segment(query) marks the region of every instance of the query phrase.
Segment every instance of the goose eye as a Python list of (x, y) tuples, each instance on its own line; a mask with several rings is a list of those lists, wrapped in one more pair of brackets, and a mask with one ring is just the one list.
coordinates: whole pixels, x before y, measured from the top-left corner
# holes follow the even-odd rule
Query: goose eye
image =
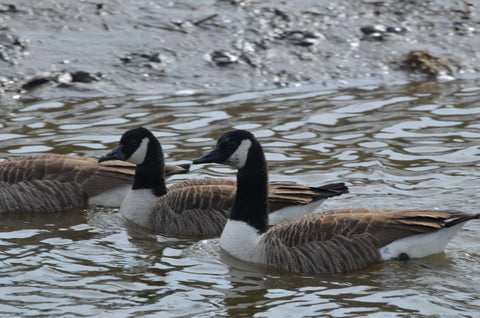
[(140, 141), (136, 140), (130, 140), (125, 143), (125, 149), (129, 149), (129, 150), (133, 151), (139, 147), (140, 143)]
[(226, 153), (233, 153), (235, 150), (237, 146), (235, 142), (229, 142), (225, 144), (224, 145), (221, 150)]

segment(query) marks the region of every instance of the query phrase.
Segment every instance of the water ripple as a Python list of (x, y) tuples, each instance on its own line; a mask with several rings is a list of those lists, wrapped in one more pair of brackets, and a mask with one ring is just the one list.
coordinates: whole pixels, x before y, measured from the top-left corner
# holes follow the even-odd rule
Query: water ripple
[[(320, 185), (330, 182), (345, 181), (351, 189), (349, 194), (325, 201), (324, 208), (363, 206), (390, 208), (449, 208), (478, 213), (478, 189), (480, 185), (480, 135), (479, 114), (480, 90), (477, 82), (454, 82), (348, 89), (336, 91), (294, 89), (213, 96), (190, 92), (170, 95), (128, 96), (115, 98), (25, 101), (23, 107), (4, 115), (0, 128), (2, 158), (33, 153), (64, 153), (98, 157), (116, 145), (124, 130), (139, 126), (149, 127), (161, 141), (168, 161), (186, 163), (212, 148), (221, 133), (234, 128), (251, 130), (263, 145), (269, 162), (270, 180)], [(71, 317), (241, 317), (297, 317), (300, 313), (305, 316), (474, 316), (479, 312), (478, 289), (480, 267), (480, 222), (470, 222), (451, 242), (444, 253), (419, 260), (376, 264), (355, 272), (336, 275), (306, 275), (267, 270), (263, 267), (238, 261), (227, 255), (218, 247), (218, 239), (200, 240), (162, 236), (131, 224), (118, 215), (117, 209), (98, 209), (50, 214), (3, 214), (0, 226), (0, 316)], [(177, 176), (170, 181), (199, 177), (235, 176), (236, 171), (225, 165), (192, 166), (191, 174)]]

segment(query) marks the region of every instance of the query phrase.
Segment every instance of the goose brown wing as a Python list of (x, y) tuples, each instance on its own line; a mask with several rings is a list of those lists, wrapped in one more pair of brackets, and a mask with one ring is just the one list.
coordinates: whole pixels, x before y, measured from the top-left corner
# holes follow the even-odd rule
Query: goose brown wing
[(344, 183), (335, 183), (317, 187), (311, 187), (297, 184), (273, 182), (269, 184), (269, 198), (270, 212), (289, 206), (296, 205), (303, 205), (308, 204), (314, 201), (320, 200), (346, 193), (348, 193), (348, 189)]
[(95, 160), (76, 156), (56, 155), (42, 155), (21, 157), (7, 160), (0, 163), (0, 180), (11, 183), (17, 183), (22, 181), (41, 180), (45, 179), (50, 180), (56, 180), (62, 177), (69, 180), (76, 176), (76, 170), (78, 170), (78, 166), (84, 167), (87, 175), (92, 173), (92, 169), (95, 165)]
[(480, 216), (479, 214), (472, 214), (459, 211), (445, 210), (419, 210), (411, 209), (409, 210), (387, 210), (387, 213), (391, 213), (383, 231), (378, 232), (376, 236), (381, 245), (384, 246), (400, 238), (418, 234), (426, 234), (461, 223), (465, 222), (472, 219), (478, 219)]
[[(82, 186), (86, 194), (91, 197), (112, 189), (126, 185), (132, 184), (135, 173), (135, 165), (133, 164), (121, 161), (108, 161), (99, 164), (96, 159), (77, 156), (67, 155), (50, 154), (46, 155), (29, 156), (6, 160), (0, 163), (0, 180), (13, 184), (24, 181), (43, 180), (53, 180), (64, 183), (76, 183)], [(165, 174), (167, 177), (174, 174), (185, 173), (189, 171), (189, 165), (165, 165)]]
[(198, 179), (192, 179), (177, 183), (169, 187), (169, 191), (176, 191), (177, 189), (194, 186), (208, 185), (222, 187), (224, 186), (233, 189), (233, 191), (236, 191), (236, 180), (232, 179), (224, 178), (200, 178)]
[(87, 197), (78, 184), (67, 184), (52, 180), (34, 180), (21, 182), (14, 184), (10, 184), (0, 180), (0, 212), (26, 211), (35, 212), (58, 212), (78, 208), (82, 208), (87, 206), (88, 201)]
[(217, 236), (221, 234), (234, 201), (235, 191), (230, 188), (233, 186), (207, 185), (197, 185), (178, 187), (173, 192), (171, 189), (155, 203), (152, 209), (150, 224), (151, 229), (167, 235), (175, 235), (200, 236)]
[(344, 209), (321, 212), (303, 216), (273, 227), (266, 232), (259, 245), (264, 247), (266, 260), (266, 264), (287, 270), (299, 272), (336, 273), (361, 268), (371, 263), (381, 260), (379, 248), (404, 237), (417, 234), (430, 233), (448, 225), (452, 222), (465, 221), (479, 216), (459, 212), (445, 211), (411, 210), (387, 210), (361, 208), (357, 209)]
[[(318, 187), (312, 187), (289, 183), (283, 183), (273, 182), (269, 184), (269, 213), (285, 207), (296, 205), (302, 205), (310, 203), (314, 201), (343, 194), (344, 193), (348, 193), (348, 189), (344, 183), (336, 183)], [(220, 178), (202, 178), (189, 180), (173, 185), (169, 188), (169, 191), (175, 191), (180, 188), (196, 185), (212, 185), (222, 187), (224, 191), (231, 191), (236, 192), (236, 179)]]
[(170, 164), (166, 164), (164, 165), (165, 173), (165, 177), (167, 178), (170, 176), (177, 174), (184, 174), (188, 172), (189, 172), (190, 166), (190, 164), (182, 164), (176, 165)]

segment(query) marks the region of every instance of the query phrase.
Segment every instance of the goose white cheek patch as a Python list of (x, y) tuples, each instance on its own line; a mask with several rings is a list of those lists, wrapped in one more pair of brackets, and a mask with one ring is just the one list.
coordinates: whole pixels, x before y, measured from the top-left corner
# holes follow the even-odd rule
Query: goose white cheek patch
[(146, 155), (148, 147), (149, 140), (148, 138), (144, 138), (139, 146), (135, 151), (127, 160), (129, 162), (136, 164), (141, 164), (144, 162)]
[(240, 169), (244, 167), (246, 163), (248, 155), (249, 150), (252, 143), (249, 139), (244, 139), (237, 148), (235, 152), (228, 158), (227, 162), (228, 164), (237, 168)]

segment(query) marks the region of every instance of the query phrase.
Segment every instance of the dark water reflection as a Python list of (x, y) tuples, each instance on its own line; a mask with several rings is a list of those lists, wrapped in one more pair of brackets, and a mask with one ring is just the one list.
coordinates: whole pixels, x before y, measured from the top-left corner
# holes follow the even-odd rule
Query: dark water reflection
[[(221, 96), (195, 94), (185, 91), (167, 96), (155, 94), (114, 98), (35, 101), (24, 101), (23, 108), (10, 110), (0, 117), (1, 157), (7, 157), (44, 152), (74, 154), (98, 157), (114, 146), (125, 129), (142, 125), (152, 129), (162, 142), (169, 163), (188, 162), (210, 148), (221, 133), (232, 128), (250, 129), (260, 139), (266, 151), (272, 180), (292, 181), (316, 185), (339, 180), (347, 181), (351, 189), (351, 194), (326, 202), (325, 208), (353, 206), (447, 208), (478, 212), (480, 145), (480, 83), (466, 82), (426, 83), (386, 88), (374, 87), (324, 91), (312, 87)], [(3, 213), (0, 228), (0, 311), (2, 316), (36, 316), (167, 317), (213, 317), (384, 316), (475, 316), (480, 310), (480, 269), (480, 222), (471, 222), (451, 242), (444, 253), (419, 260), (378, 264), (356, 272), (327, 276), (285, 273), (239, 262), (220, 251), (216, 239), (202, 240), (163, 237), (126, 222), (113, 210), (100, 208), (54, 214)], [(227, 167), (208, 165), (194, 168), (190, 175), (177, 177), (172, 180), (196, 177), (233, 175), (234, 171)]]

